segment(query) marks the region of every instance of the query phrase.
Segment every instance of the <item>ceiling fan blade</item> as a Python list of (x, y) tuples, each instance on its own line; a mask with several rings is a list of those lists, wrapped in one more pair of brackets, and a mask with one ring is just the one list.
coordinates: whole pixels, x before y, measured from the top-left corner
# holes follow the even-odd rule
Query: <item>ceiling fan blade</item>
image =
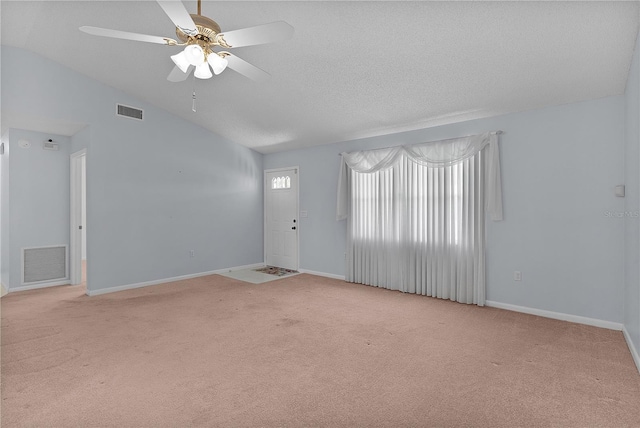
[(170, 73), (167, 78), (168, 81), (175, 82), (180, 82), (186, 80), (187, 78), (190, 74), (193, 68), (193, 66), (189, 66), (189, 67), (186, 72), (182, 72), (182, 71), (178, 66), (174, 66), (173, 70)]
[(283, 21), (275, 21), (277, 22), (221, 33), (224, 39), (230, 47), (239, 47), (283, 41), (292, 38), (294, 31), (294, 27)]
[(157, 0), (157, 2), (175, 25), (186, 34), (195, 36), (198, 32), (194, 22), (181, 1), (177, 0)]
[(257, 82), (261, 83), (267, 81), (271, 76), (264, 71), (241, 59), (235, 55), (229, 54), (226, 58), (228, 62), (228, 67), (241, 74)]
[(178, 42), (172, 39), (163, 37), (146, 35), (142, 34), (121, 31), (117, 30), (100, 28), (99, 27), (83, 26), (78, 29), (89, 34), (100, 36), (130, 40), (154, 43), (169, 45), (174, 45)]

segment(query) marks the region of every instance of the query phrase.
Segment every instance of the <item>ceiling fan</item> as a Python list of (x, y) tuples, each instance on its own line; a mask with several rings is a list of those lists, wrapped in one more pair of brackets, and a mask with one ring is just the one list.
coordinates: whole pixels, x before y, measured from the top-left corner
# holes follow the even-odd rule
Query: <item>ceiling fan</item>
[(292, 37), (294, 30), (292, 26), (283, 21), (281, 21), (222, 33), (220, 26), (210, 18), (201, 15), (201, 0), (197, 4), (198, 14), (189, 14), (180, 0), (156, 0), (160, 6), (176, 26), (176, 35), (179, 41), (165, 37), (154, 36), (88, 26), (78, 28), (83, 32), (94, 35), (175, 46), (185, 46), (184, 50), (170, 57), (176, 65), (167, 77), (168, 81), (177, 82), (185, 80), (195, 66), (194, 77), (207, 80), (213, 76), (212, 72), (218, 76), (227, 67), (255, 81), (261, 82), (270, 78), (269, 74), (225, 50), (218, 50), (283, 41)]

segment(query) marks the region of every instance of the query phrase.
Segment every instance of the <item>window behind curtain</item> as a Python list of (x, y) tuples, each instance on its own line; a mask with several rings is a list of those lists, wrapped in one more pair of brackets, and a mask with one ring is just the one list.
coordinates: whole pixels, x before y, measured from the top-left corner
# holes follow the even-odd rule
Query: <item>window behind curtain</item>
[(462, 236), (471, 232), (464, 221), (468, 216), (467, 210), (473, 201), (464, 199), (465, 192), (469, 193), (469, 187), (478, 186), (472, 179), (477, 164), (481, 162), (482, 153), (478, 153), (475, 157), (451, 166), (435, 168), (424, 166), (407, 159), (398, 167), (372, 173), (364, 173), (352, 172), (351, 179), (352, 211), (352, 239), (364, 242), (378, 241), (392, 243), (397, 243), (403, 240), (415, 245), (437, 244), (442, 245), (462, 245)]
[(480, 174), (484, 155), (480, 152), (475, 155), (451, 166), (427, 167), (406, 157), (391, 168), (372, 173), (350, 172), (350, 212), (348, 228), (347, 280), (377, 286), (471, 303), (477, 301), (476, 283), (480, 274), (479, 245), (484, 246), (484, 192), (479, 191), (484, 185), (483, 174)]

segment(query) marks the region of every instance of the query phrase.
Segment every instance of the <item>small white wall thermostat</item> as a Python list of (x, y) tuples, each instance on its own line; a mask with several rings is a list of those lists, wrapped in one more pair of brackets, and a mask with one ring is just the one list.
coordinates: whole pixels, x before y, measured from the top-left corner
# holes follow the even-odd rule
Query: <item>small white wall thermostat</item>
[(615, 186), (615, 196), (618, 197), (625, 197), (625, 185), (619, 185)]

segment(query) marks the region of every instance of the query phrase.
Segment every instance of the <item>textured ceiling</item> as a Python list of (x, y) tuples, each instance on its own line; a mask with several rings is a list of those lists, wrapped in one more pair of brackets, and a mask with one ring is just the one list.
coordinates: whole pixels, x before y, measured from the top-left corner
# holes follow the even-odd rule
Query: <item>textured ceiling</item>
[[(169, 57), (181, 48), (91, 36), (77, 30), (82, 24), (160, 36), (175, 37), (174, 26), (155, 1), (1, 1), (1, 44), (20, 47), (37, 53), (173, 113), (240, 144), (265, 153), (334, 142), (603, 97), (623, 93), (638, 29), (638, 2), (522, 2), (290, 1), (203, 1), (202, 14), (218, 22), (224, 32), (284, 19), (296, 29), (293, 39), (282, 43), (234, 49), (234, 54), (272, 74), (272, 79), (260, 85), (230, 70), (205, 81), (197, 79), (198, 113), (191, 112), (192, 78), (176, 84), (165, 80), (173, 65)], [(196, 12), (196, 1), (183, 2), (190, 13)], [(3, 126), (11, 126), (11, 118), (3, 117)], [(74, 129), (73, 123), (61, 128)]]

